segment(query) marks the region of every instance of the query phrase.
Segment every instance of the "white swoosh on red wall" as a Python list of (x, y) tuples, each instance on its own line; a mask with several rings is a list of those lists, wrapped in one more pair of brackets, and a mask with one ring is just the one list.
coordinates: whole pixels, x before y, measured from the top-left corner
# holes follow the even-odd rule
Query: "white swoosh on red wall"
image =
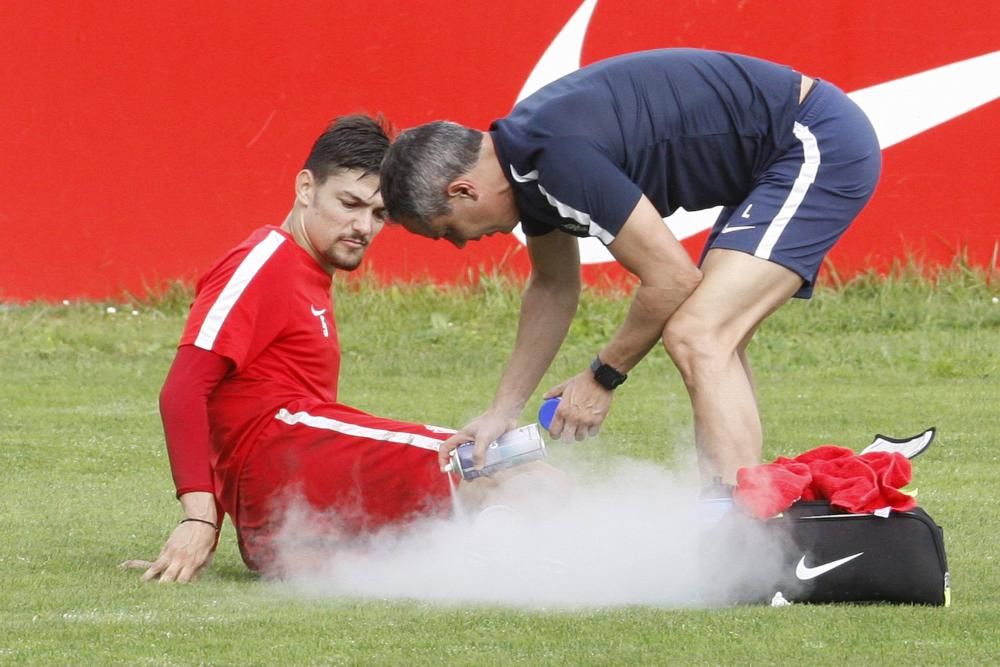
[[(883, 150), (964, 114), (978, 107), (1000, 98), (1000, 50), (980, 56), (921, 72), (849, 93), (850, 97), (863, 109), (872, 122)], [(517, 97), (520, 101), (548, 83), (580, 68), (584, 38), (598, 0), (585, 0), (549, 45), (530, 74)], [(721, 209), (718, 207), (694, 212), (679, 209), (663, 221), (678, 239), (688, 238), (712, 226)], [(594, 238), (580, 239), (581, 260), (585, 265), (615, 261), (604, 245)], [(525, 238), (519, 226), (513, 232), (523, 245)]]

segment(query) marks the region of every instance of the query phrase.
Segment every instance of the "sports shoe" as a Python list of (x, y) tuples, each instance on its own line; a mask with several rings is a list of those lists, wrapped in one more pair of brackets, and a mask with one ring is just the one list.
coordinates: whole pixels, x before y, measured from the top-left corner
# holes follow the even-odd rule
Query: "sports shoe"
[(699, 506), (703, 529), (711, 528), (724, 518), (733, 509), (733, 485), (722, 484), (721, 477), (714, 477), (712, 484), (702, 489)]

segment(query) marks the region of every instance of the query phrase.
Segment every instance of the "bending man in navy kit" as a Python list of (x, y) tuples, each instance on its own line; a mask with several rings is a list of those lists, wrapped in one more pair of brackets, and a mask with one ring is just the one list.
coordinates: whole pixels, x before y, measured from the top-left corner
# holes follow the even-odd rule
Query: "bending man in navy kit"
[[(513, 425), (562, 344), (577, 306), (581, 286), (577, 237), (598, 236), (617, 261), (641, 280), (623, 324), (588, 366), (545, 394), (563, 397), (549, 430), (557, 437), (581, 439), (596, 433), (608, 413), (613, 391), (660, 339), (683, 376), (693, 407), (696, 442), (703, 476), (733, 483), (737, 469), (760, 462), (763, 435), (746, 347), (761, 322), (792, 297), (809, 298), (823, 258), (872, 196), (882, 164), (876, 136), (863, 112), (839, 89), (782, 65), (740, 55), (691, 49), (666, 49), (624, 55), (595, 63), (545, 86), (483, 132), (440, 121), (407, 130), (394, 143), (382, 164), (382, 192), (390, 217), (421, 236), (445, 239), (460, 247), (487, 234), (511, 232), (520, 220), (533, 268), (525, 290), (515, 346), (490, 408), (440, 447), (441, 462), (458, 443), (474, 438), (480, 450)], [(697, 267), (661, 219), (680, 207), (691, 211), (724, 205)]]

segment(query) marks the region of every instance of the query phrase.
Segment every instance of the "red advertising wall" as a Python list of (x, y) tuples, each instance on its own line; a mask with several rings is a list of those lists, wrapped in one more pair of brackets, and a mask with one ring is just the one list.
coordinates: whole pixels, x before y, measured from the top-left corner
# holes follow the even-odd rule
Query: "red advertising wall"
[[(42, 3), (0, 2), (0, 300), (103, 298), (142, 293), (171, 279), (194, 279), (217, 256), (260, 224), (281, 222), (291, 203), (292, 181), (315, 137), (336, 114), (381, 110), (399, 128), (443, 117), (481, 128), (507, 112), (574, 13), (583, 23), (567, 52), (583, 64), (625, 51), (668, 46), (692, 46), (742, 52), (790, 64), (805, 73), (834, 81), (875, 113), (885, 152), (884, 177), (875, 198), (830, 257), (843, 276), (912, 255), (932, 263), (947, 263), (961, 250), (977, 265), (991, 265), (1000, 232), (1000, 3), (990, 0), (943, 3), (933, 0), (546, 0), (512, 0), (471, 2), (372, 0), (365, 2), (163, 2), (54, 0)], [(368, 266), (385, 279), (453, 281), (498, 264), (523, 272), (527, 262), (514, 237), (485, 239), (460, 252), (445, 243), (427, 241), (390, 227), (369, 252)], [(586, 270), (590, 279), (615, 270), (608, 264), (595, 264)], [(683, 241), (694, 255), (705, 238), (702, 231)]]

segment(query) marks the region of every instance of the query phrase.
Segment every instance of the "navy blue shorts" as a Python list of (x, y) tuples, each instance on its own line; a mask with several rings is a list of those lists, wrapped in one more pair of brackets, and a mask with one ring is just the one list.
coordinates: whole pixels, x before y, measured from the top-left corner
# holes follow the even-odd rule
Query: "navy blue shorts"
[(818, 80), (800, 107), (793, 131), (798, 141), (759, 176), (748, 196), (738, 205), (724, 208), (712, 229), (702, 255), (702, 262), (709, 249), (718, 248), (742, 251), (784, 266), (802, 277), (804, 286), (793, 296), (809, 299), (818, 272), (825, 256), (862, 209), (873, 194), (881, 169), (881, 151), (872, 125), (860, 108), (843, 92), (832, 84)]

